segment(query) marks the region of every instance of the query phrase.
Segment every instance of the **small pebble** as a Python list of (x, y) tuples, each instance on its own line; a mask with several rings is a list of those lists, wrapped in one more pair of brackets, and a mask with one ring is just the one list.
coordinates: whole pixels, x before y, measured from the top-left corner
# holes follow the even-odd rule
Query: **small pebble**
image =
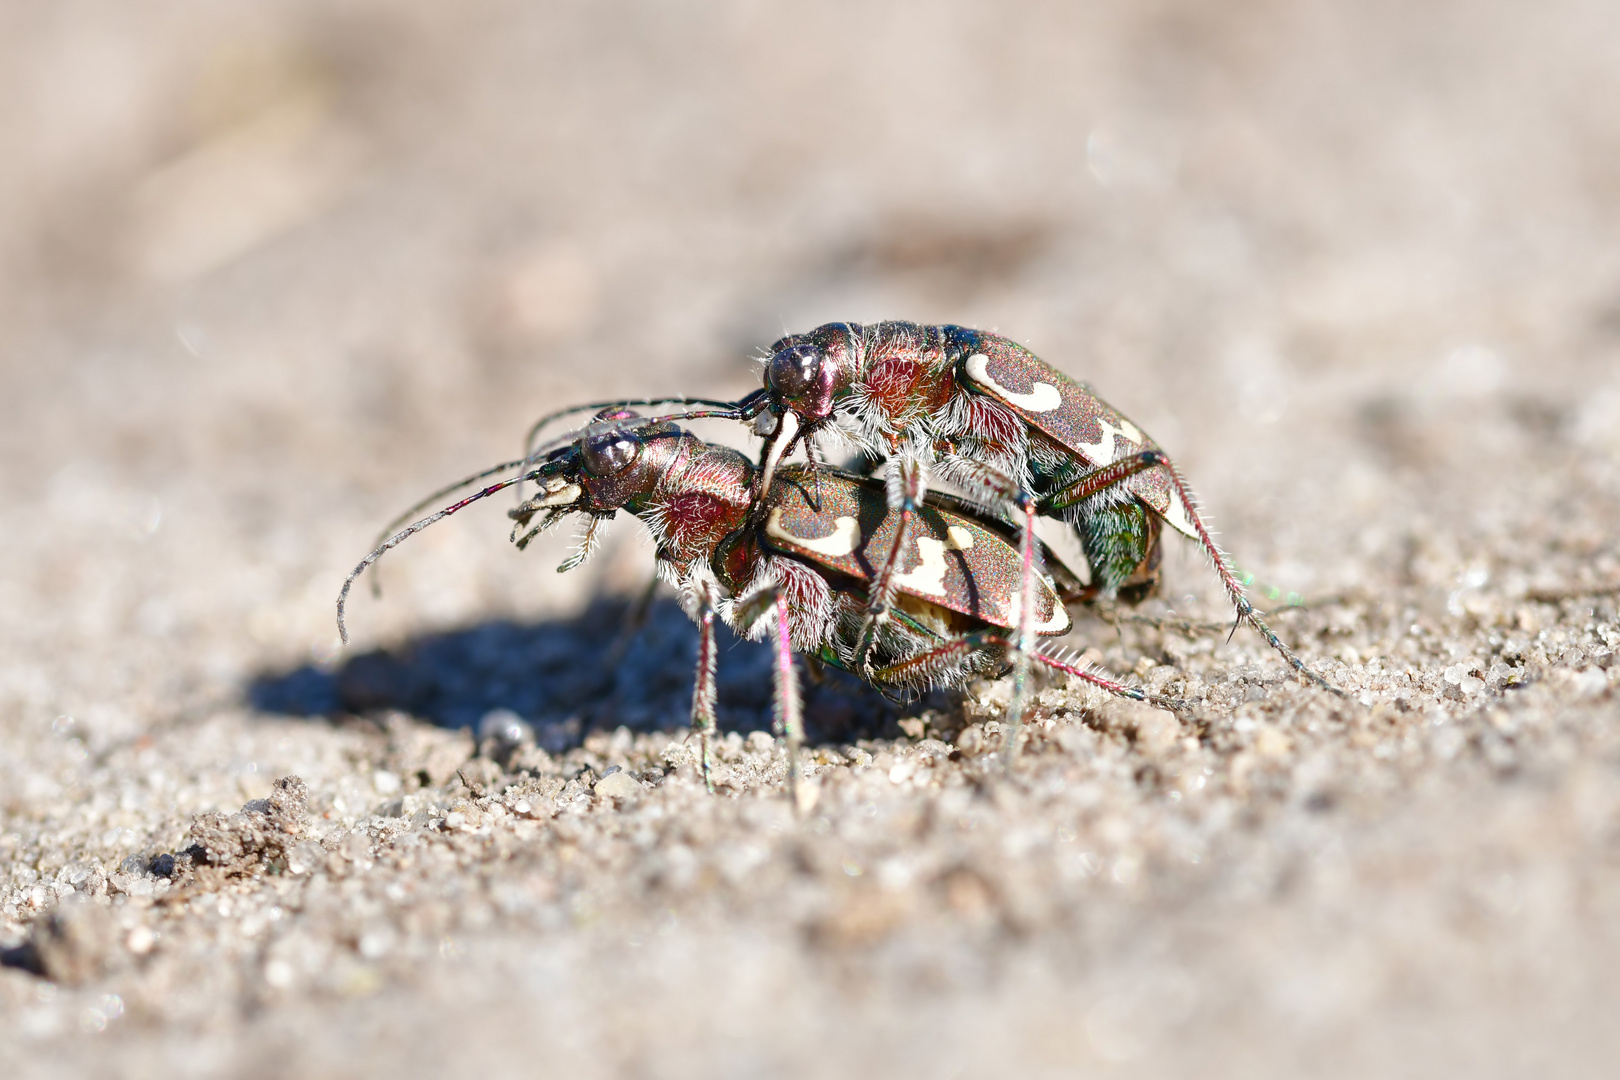
[(598, 780), (594, 786), (594, 793), (600, 798), (626, 798), (641, 794), (644, 789), (641, 783), (624, 771), (610, 771)]
[(134, 955), (141, 956), (150, 952), (156, 941), (156, 935), (148, 926), (138, 925), (130, 930), (126, 938), (126, 947)]
[(318, 844), (311, 841), (305, 841), (294, 846), (287, 854), (287, 868), (289, 873), (297, 875), (310, 872), (325, 860), (325, 850)]

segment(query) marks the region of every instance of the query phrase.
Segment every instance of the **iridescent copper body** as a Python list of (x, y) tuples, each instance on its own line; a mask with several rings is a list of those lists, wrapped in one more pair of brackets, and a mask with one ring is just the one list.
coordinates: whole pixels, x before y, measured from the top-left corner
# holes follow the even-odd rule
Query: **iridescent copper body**
[(1158, 589), (1162, 525), (1198, 541), (1212, 560), (1241, 620), (1250, 622), (1299, 673), (1335, 692), (1271, 632), (1252, 605), (1202, 520), (1189, 490), (1170, 459), (1146, 433), (1097, 395), (1004, 336), (958, 326), (884, 322), (875, 324), (832, 323), (775, 342), (764, 372), (764, 403), (752, 406), (781, 419), (761, 425), (768, 441), (761, 459), (767, 473), (799, 440), (850, 444), (873, 462), (887, 462), (895, 511), (916, 500), (905, 491), (924, 491), (931, 473), (982, 499), (1011, 502), (1030, 514), (1054, 516), (1074, 526), (1090, 565), (1090, 595), (1138, 601)]
[[(522, 528), (542, 514), (541, 529), (572, 513), (605, 520), (621, 509), (639, 518), (653, 535), (660, 574), (689, 602), (712, 584), (723, 619), (744, 634), (763, 632), (744, 620), (749, 597), (764, 588), (776, 589), (784, 599), (793, 647), (840, 668), (850, 669), (868, 584), (899, 529), (880, 482), (817, 466), (795, 465), (778, 470), (769, 488), (755, 499), (755, 466), (736, 450), (711, 444), (667, 421), (649, 421), (639, 427), (588, 428), (578, 442), (537, 470), (542, 492), (511, 512)], [(1017, 623), (1018, 552), (1001, 527), (958, 510), (929, 506), (917, 515), (899, 577), (902, 617), (883, 639), (872, 681), (879, 685), (957, 685), (967, 672), (1000, 666), (1000, 652), (987, 639), (966, 664), (894, 666), (934, 647), (953, 635), (1010, 630)], [(1036, 624), (1046, 636), (1065, 633), (1071, 624), (1051, 580), (1043, 577), (1035, 610)]]
[[(1032, 598), (1030, 623), (1041, 637), (1063, 634), (1072, 626), (1053, 580), (1041, 574), (1036, 589), (1026, 589), (1025, 565), (1007, 524), (958, 505), (926, 504), (905, 521), (890, 508), (882, 482), (810, 464), (781, 467), (761, 492), (754, 463), (735, 450), (707, 443), (672, 423), (615, 409), (551, 452), (537, 468), (490, 486), (391, 536), (352, 572), (339, 599), (339, 624), (350, 585), (377, 558), (415, 532), (479, 499), (521, 482), (536, 482), (540, 491), (511, 512), (518, 546), (567, 516), (584, 515), (588, 521), (581, 549), (558, 569), (571, 569), (589, 554), (598, 524), (623, 510), (639, 518), (655, 538), (659, 575), (677, 588), (683, 605), (701, 629), (692, 723), (701, 736), (703, 770), (708, 777), (708, 742), (714, 727), (714, 620), (717, 616), (743, 636), (775, 638), (778, 720), (789, 746), (790, 780), (796, 784), (800, 720), (792, 651), (806, 653), (830, 665), (856, 672), (880, 687), (958, 686), (973, 676), (1003, 669), (1026, 595)], [(872, 586), (898, 546), (900, 555), (889, 576), (896, 602), (865, 651)], [(1147, 695), (1047, 651), (1036, 654), (1039, 661), (1121, 695), (1142, 699)]]

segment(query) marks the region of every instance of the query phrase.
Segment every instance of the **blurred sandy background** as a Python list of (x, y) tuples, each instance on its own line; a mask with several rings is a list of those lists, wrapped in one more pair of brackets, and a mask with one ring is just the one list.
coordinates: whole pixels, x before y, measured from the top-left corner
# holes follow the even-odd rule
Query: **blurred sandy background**
[[(360, 1075), (397, 1068), (503, 1075), (1435, 1075), (1605, 1075), (1620, 980), (1620, 764), (1612, 660), (1620, 563), (1620, 9), (1611, 3), (588, 4), (584, 3), (11, 3), (0, 4), (0, 1038), (13, 1075)], [(384, 599), (355, 601), (351, 651), (337, 650), (331, 599), (382, 521), (440, 483), (512, 455), (535, 415), (573, 402), (660, 392), (736, 396), (758, 384), (749, 358), (787, 329), (890, 317), (997, 328), (1098, 389), (1177, 456), (1245, 570), (1312, 603), (1276, 621), (1303, 654), (1356, 694), (1340, 706), (1291, 683), (1252, 636), (1079, 624), (1107, 664), (1202, 701), (1197, 724), (1136, 715), (1054, 686), (1043, 697), (1030, 773), (1015, 786), (984, 781), (972, 752), (997, 702), (895, 713), (844, 687), (820, 719), (824, 796), (814, 819), (793, 823), (774, 786), (769, 741), (732, 739), (732, 783), (713, 800), (694, 787), (679, 750), (692, 635), (667, 603), (612, 673), (596, 670), (651, 557), (629, 520), (589, 568), (558, 578), (561, 541), (519, 557), (494, 509), (440, 525), (384, 564)], [(247, 852), (234, 877), (169, 883), (151, 857), (185, 848), (193, 813), (236, 810), (294, 772), (310, 786), (304, 855)], [(530, 723), (542, 746), (472, 759), (473, 792), (453, 772), (476, 748), (459, 727), (501, 707)], [(1225, 618), (1197, 559), (1173, 552), (1168, 594), (1144, 610)], [(739, 649), (728, 723), (757, 729), (769, 686)], [(620, 804), (589, 787), (616, 763), (645, 786)]]

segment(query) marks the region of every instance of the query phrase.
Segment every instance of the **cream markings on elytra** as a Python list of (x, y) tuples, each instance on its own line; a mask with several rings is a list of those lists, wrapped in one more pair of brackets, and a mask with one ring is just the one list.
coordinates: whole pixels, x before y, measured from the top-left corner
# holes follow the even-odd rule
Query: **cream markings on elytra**
[(771, 512), (765, 527), (768, 535), (810, 552), (831, 557), (842, 557), (854, 553), (861, 540), (860, 530), (853, 516), (838, 516), (834, 522), (834, 530), (830, 535), (817, 538), (802, 537), (789, 532), (782, 523), (783, 508), (777, 507)]
[(948, 526), (946, 542), (930, 537), (918, 537), (916, 542), (921, 562), (910, 571), (895, 575), (893, 580), (898, 588), (908, 591), (942, 597), (947, 595), (944, 579), (947, 568), (944, 554), (948, 550), (965, 550), (973, 546), (974, 540), (971, 532), (958, 526)]
[(1062, 404), (1062, 397), (1058, 389), (1050, 383), (1036, 381), (1028, 393), (1015, 392), (999, 384), (988, 371), (988, 357), (980, 352), (968, 357), (965, 366), (966, 372), (971, 379), (1015, 407), (1036, 413), (1048, 412), (1056, 409)]
[(1162, 516), (1164, 520), (1179, 532), (1193, 539), (1199, 539), (1197, 531), (1190, 519), (1185, 507), (1179, 495), (1173, 489), (1169, 494), (1169, 504)]
[(1095, 443), (1087, 443), (1076, 440), (1076, 448), (1085, 451), (1096, 465), (1109, 465), (1120, 455), (1116, 453), (1116, 437), (1133, 446), (1143, 441), (1142, 433), (1129, 421), (1121, 418), (1120, 426), (1116, 426), (1105, 419), (1098, 417), (1098, 423), (1102, 431), (1102, 437)]
[[(1049, 580), (1043, 577), (1038, 579), (1052, 598), (1053, 615), (1046, 622), (1034, 624), (1033, 631), (1042, 634), (1053, 634), (1065, 632), (1072, 626), (1072, 620), (1057, 596), (1055, 588)], [(1019, 622), (1022, 595), (1020, 590), (1014, 590), (1008, 594), (1007, 610), (1007, 623), (1015, 628)]]

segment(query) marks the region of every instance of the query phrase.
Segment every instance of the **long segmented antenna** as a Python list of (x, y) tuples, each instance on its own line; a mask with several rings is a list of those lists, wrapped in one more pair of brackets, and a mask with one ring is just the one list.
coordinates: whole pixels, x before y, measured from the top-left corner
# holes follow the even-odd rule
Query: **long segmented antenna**
[[(586, 430), (595, 433), (629, 429), (667, 420), (712, 418), (737, 418), (738, 410), (733, 403), (719, 403), (723, 408), (647, 417), (637, 416), (595, 421), (532, 450), (525, 458), (490, 467), (439, 490), (393, 520), (391, 528), (434, 501), (478, 481), (510, 468), (526, 467), (577, 441)], [(341, 640), (347, 645), (348, 640), (344, 617), (346, 602), (354, 581), (387, 551), (418, 531), (478, 500), (505, 489), (545, 476), (546, 468), (529, 471), (486, 488), (469, 497), (380, 540), (372, 552), (346, 579), (338, 600), (338, 620)]]
[[(733, 420), (747, 419), (757, 413), (765, 400), (763, 391), (757, 391), (736, 402), (721, 402), (710, 399), (659, 398), (635, 399), (609, 403), (599, 403), (559, 411), (544, 417), (532, 427), (526, 440), (527, 453), (522, 463), (526, 465), (536, 463), (557, 449), (575, 441), (585, 431), (602, 432), (638, 427), (657, 422), (713, 418)], [(619, 418), (594, 420), (538, 447), (533, 446), (533, 439), (545, 425), (558, 418), (589, 409), (599, 412), (609, 409), (621, 409), (636, 405), (666, 403), (700, 405), (704, 408), (676, 413), (663, 413), (650, 416), (633, 415)]]
[(486, 478), (508, 470), (525, 466), (529, 459), (525, 457), (487, 468), (444, 487), (423, 498), (409, 508), (399, 514), (380, 530), (374, 542), (379, 542), (389, 536), (395, 530), (426, 508), (461, 489)]
[[(724, 411), (671, 414), (598, 421), (577, 429), (537, 450), (530, 450), (524, 457), (489, 467), (437, 490), (397, 515), (379, 532), (375, 542), (380, 542), (401, 525), (427, 507), (465, 487), (509, 469), (524, 467), (533, 464), (541, 457), (576, 440), (578, 435), (588, 430), (601, 431), (641, 425), (665, 420), (719, 418), (734, 419), (731, 403), (716, 403), (725, 407)], [(566, 414), (581, 410), (563, 410), (546, 418), (547, 422)], [(703, 404), (706, 399), (692, 399), (693, 403)], [(652, 404), (667, 399), (648, 399)], [(599, 408), (593, 405), (580, 408)]]
[(413, 523), (389, 537), (375, 548), (346, 578), (337, 601), (337, 621), (342, 643), (347, 645), (349, 640), (345, 620), (346, 602), (354, 582), (364, 571), (379, 560), (385, 553), (416, 533), (475, 502), (516, 484), (541, 478), (546, 470), (539, 468), (487, 487), (472, 495)]
[[(562, 409), (543, 416), (530, 427), (525, 439), (525, 448), (531, 448), (542, 430), (551, 423), (564, 417), (583, 412), (599, 412), (609, 409), (663, 405), (694, 405), (709, 409), (725, 410), (724, 414), (716, 413), (711, 415), (732, 419), (747, 419), (751, 417), (740, 414), (750, 410), (756, 403), (756, 399), (763, 399), (763, 391), (756, 391), (736, 401), (678, 396), (634, 399), (623, 399), (611, 402), (601, 402)], [(671, 414), (670, 419), (678, 418)]]

